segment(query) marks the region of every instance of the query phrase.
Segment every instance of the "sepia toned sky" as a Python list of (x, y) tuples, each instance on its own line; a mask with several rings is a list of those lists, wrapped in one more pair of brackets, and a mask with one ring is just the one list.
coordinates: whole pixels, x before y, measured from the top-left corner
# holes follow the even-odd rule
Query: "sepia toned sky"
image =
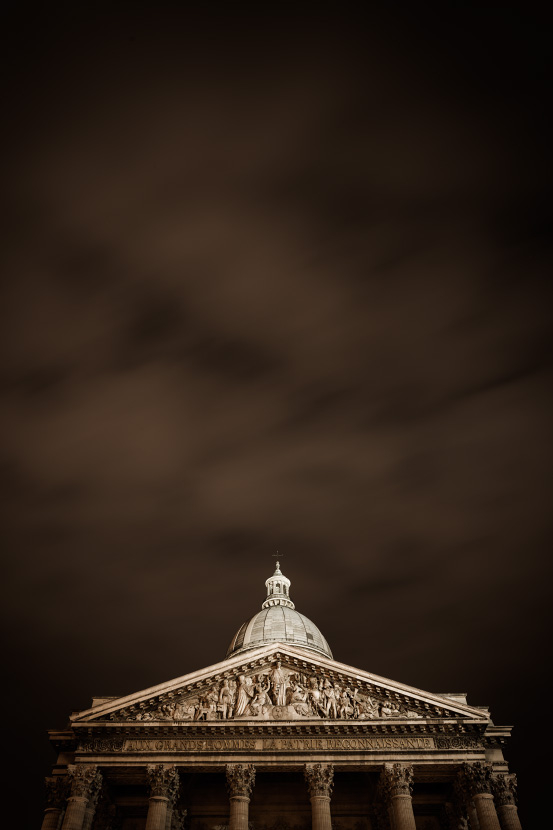
[(297, 608), (320, 627), (338, 660), (433, 692), (467, 692), (469, 704), (490, 706), (495, 723), (516, 725), (508, 757), (519, 776), (521, 815), (529, 823), (540, 815), (539, 730), (551, 634), (551, 252), (547, 122), (548, 36), (544, 20), (528, 9), (422, 7), (393, 17), (374, 13), (368, 21), (231, 15), (195, 16), (163, 10), (125, 15), (49, 10), (8, 12), (4, 150), (0, 400), (5, 664), (17, 696), (10, 699), (8, 741), (15, 742), (30, 827), (40, 826), (43, 778), (55, 760), (45, 735), (97, 695), (126, 694), (219, 661), (240, 624), (259, 610), (277, 549)]

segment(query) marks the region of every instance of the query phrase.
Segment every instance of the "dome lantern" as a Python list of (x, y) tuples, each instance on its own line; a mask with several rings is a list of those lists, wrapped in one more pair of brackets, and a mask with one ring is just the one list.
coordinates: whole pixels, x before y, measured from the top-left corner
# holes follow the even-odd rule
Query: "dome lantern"
[(236, 654), (276, 642), (286, 643), (321, 654), (332, 659), (332, 653), (326, 640), (315, 624), (306, 617), (295, 610), (295, 606), (289, 596), (290, 580), (283, 575), (277, 562), (274, 574), (266, 580), (267, 596), (260, 611), (241, 626), (232, 640), (227, 653), (227, 659)]
[(282, 605), (294, 609), (296, 605), (289, 599), (289, 590), (291, 583), (289, 579), (281, 573), (278, 560), (277, 560), (275, 573), (266, 580), (265, 584), (267, 588), (267, 598), (263, 603), (262, 608), (266, 608), (277, 605)]

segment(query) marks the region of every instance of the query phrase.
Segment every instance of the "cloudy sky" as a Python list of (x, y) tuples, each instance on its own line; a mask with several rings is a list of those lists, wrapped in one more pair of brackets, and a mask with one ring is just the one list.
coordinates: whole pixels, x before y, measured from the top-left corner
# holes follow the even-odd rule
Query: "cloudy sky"
[(31, 826), (39, 826), (43, 779), (54, 759), (44, 730), (63, 726), (70, 711), (87, 707), (92, 695), (129, 693), (221, 660), (238, 625), (260, 608), (277, 549), (297, 608), (318, 623), (338, 660), (431, 691), (467, 691), (472, 705), (490, 705), (496, 723), (516, 724), (509, 760), (519, 774), (523, 817), (537, 816), (540, 781), (534, 783), (536, 736), (550, 638), (551, 522), (551, 272), (546, 114), (548, 35), (539, 16), (519, 9), (461, 8), (445, 17), (428, 6), (394, 18), (373, 14), (369, 22), (231, 17), (196, 18), (160, 11), (131, 17), (56, 11), (9, 14), (4, 122), (2, 355), (0, 408), (4, 440), (1, 455), (5, 660), (19, 697), (8, 704), (21, 760)]

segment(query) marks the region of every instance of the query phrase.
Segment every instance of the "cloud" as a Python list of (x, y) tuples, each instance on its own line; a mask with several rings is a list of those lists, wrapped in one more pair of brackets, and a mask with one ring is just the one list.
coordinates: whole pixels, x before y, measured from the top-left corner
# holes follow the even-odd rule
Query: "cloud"
[[(414, 39), (382, 22), (359, 41), (297, 36), (278, 43), (278, 59), (257, 40), (236, 62), (223, 35), (182, 48), (181, 35), (161, 25), (97, 38), (94, 21), (79, 37), (42, 39), (10, 103), (14, 125), (3, 197), (7, 207), (0, 408), (5, 437), (1, 465), (6, 561), (11, 587), (3, 607), (14, 657), (25, 677), (54, 652), (57, 673), (40, 706), (46, 720), (62, 695), (64, 712), (94, 693), (129, 692), (221, 658), (235, 628), (260, 607), (274, 552), (279, 549), (297, 607), (319, 624), (339, 659), (422, 686), (465, 686), (477, 704), (511, 678), (510, 649), (539, 654), (547, 641), (546, 590), (550, 577), (550, 289), (550, 251), (542, 158), (522, 92), (468, 70), (466, 55), (438, 46), (430, 29)], [(513, 707), (529, 693), (523, 681), (514, 680)], [(541, 602), (544, 623), (536, 631), (535, 606)], [(484, 54), (475, 47), (475, 67), (485, 66)], [(36, 72), (47, 55), (49, 72)]]

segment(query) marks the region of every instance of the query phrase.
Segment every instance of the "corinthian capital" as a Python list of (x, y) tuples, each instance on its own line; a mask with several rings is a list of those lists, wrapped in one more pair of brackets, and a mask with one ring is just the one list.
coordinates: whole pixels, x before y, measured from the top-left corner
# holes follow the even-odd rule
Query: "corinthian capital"
[(66, 776), (52, 776), (45, 779), (46, 795), (45, 800), (47, 808), (54, 808), (59, 809), (63, 808), (65, 801), (69, 794), (70, 779)]
[(150, 786), (150, 797), (164, 797), (174, 802), (178, 793), (179, 785), (179, 777), (177, 769), (174, 765), (168, 766), (161, 764), (156, 765), (150, 764), (147, 768), (148, 777)]
[(304, 772), (305, 777), (308, 787), (310, 797), (317, 796), (325, 796), (330, 797), (333, 786), (333, 780), (334, 768), (332, 764), (325, 764), (318, 763), (314, 764), (306, 764)]
[(71, 789), (70, 793), (71, 797), (79, 797), (89, 799), (96, 799), (102, 783), (102, 777), (96, 765), (68, 765), (68, 773), (71, 784)]
[(495, 802), (498, 806), (511, 805), (516, 805), (517, 797), (517, 782), (516, 775), (512, 774), (495, 774), (491, 780), (491, 784)]
[(463, 763), (458, 775), (458, 782), (459, 788), (463, 795), (466, 801), (477, 795), (491, 793), (492, 764), (478, 761), (470, 763)]
[(253, 765), (227, 764), (226, 769), (227, 788), (231, 797), (235, 797), (240, 796), (245, 797), (249, 797), (255, 780), (255, 769)]
[(385, 801), (395, 796), (406, 795), (410, 796), (412, 794), (413, 780), (413, 769), (412, 765), (397, 763), (386, 763), (380, 777), (380, 790)]

